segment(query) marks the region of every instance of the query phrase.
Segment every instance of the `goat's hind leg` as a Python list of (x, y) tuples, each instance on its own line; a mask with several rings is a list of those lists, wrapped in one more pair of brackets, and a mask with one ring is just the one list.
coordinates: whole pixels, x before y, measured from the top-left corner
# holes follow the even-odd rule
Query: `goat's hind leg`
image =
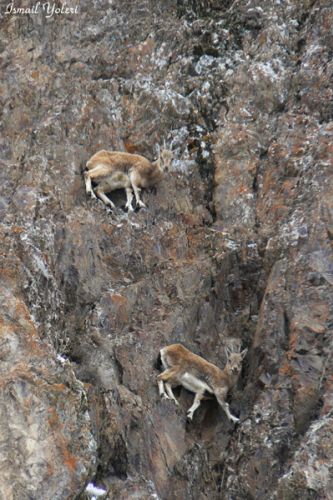
[[(86, 193), (91, 195), (92, 198), (96, 198), (92, 188), (92, 180), (98, 181), (98, 179), (100, 179), (109, 175), (109, 169), (107, 165), (101, 164), (97, 164), (96, 166), (85, 171), (84, 174), (86, 189)], [(88, 165), (89, 161), (87, 164)]]
[(98, 186), (95, 190), (97, 196), (103, 201), (105, 205), (109, 206), (113, 209), (115, 209), (116, 208), (114, 204), (105, 194), (104, 190), (102, 189)]
[(89, 171), (85, 171), (87, 172), (84, 172), (84, 176), (86, 191), (86, 193), (91, 195), (92, 198), (96, 198), (96, 196), (93, 191), (92, 186), (91, 177)]
[(158, 385), (159, 393), (160, 397), (162, 397), (168, 399), (169, 399), (169, 397), (166, 393), (164, 388), (164, 384), (163, 380), (158, 379), (157, 381)]
[[(178, 370), (174, 368), (170, 368), (158, 375), (157, 380), (159, 391), (159, 395), (164, 398), (166, 399), (170, 399), (178, 403), (172, 391), (171, 384), (172, 378), (176, 375), (177, 371)], [(166, 394), (165, 390), (166, 388), (167, 392)], [(165, 383), (165, 387), (164, 389), (164, 385)]]

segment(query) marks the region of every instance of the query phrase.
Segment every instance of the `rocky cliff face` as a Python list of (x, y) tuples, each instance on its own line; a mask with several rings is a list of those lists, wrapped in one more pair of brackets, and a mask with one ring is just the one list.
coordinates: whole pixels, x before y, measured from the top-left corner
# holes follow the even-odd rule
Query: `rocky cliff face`
[[(69, 3), (78, 13), (7, 13), (1, 5), (0, 82), (1, 116), (0, 157), (1, 199), (0, 341), (1, 421), (0, 495), (4, 500), (83, 498), (85, 485), (91, 480), (108, 490), (108, 498), (127, 499), (332, 499), (333, 486), (333, 430), (332, 287), (333, 283), (332, 86), (333, 7), (330, 1), (269, 0), (261, 1), (85, 0)], [(194, 396), (181, 389), (177, 394), (181, 407), (159, 399), (156, 386), (158, 352), (161, 346), (178, 341), (221, 367), (225, 364), (224, 346), (249, 347), (241, 378), (229, 401), (233, 412), (240, 416), (240, 425), (232, 426), (214, 400), (205, 401), (189, 424), (185, 414)], [(111, 215), (100, 202), (86, 198), (82, 173), (86, 160), (100, 148), (127, 150), (152, 158), (165, 139), (175, 152), (171, 171), (155, 191), (143, 193), (148, 209), (127, 215), (123, 210), (124, 194), (115, 193), (118, 209)], [(23, 0), (14, 5), (28, 10), (32, 4)]]

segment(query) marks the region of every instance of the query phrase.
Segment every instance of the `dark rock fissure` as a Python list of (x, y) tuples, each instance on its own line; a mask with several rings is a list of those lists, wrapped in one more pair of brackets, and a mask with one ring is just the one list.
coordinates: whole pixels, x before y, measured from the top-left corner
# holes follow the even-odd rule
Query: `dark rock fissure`
[[(333, 487), (332, 418), (332, 231), (331, 143), (332, 139), (331, 30), (333, 14), (330, 2), (267, 1), (174, 1), (126, 0), (80, 3), (79, 14), (5, 14), (1, 10), (0, 159), (0, 235), (1, 371), (0, 440), (2, 452), (0, 498), (86, 499), (85, 486), (90, 480), (108, 490), (108, 498), (127, 499), (259, 499), (329, 498)], [(190, 423), (185, 420), (194, 395), (182, 388), (174, 390), (180, 407), (159, 398), (156, 381), (160, 366), (157, 359), (160, 347), (178, 341), (218, 366), (225, 366), (225, 347), (248, 348), (239, 383), (227, 397), (231, 409), (241, 420), (237, 426), (230, 423), (214, 398), (203, 401)], [(89, 157), (101, 148), (139, 153), (153, 159), (164, 142), (175, 151), (171, 171), (154, 190), (142, 190), (147, 208), (126, 215), (124, 192), (108, 193), (118, 208), (111, 214), (100, 201), (86, 198), (82, 173)]]

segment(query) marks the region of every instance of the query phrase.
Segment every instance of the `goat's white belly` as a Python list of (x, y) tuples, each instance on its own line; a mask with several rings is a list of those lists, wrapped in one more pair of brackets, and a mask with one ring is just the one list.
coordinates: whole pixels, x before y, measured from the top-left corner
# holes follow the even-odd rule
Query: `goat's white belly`
[(201, 392), (204, 390), (209, 391), (207, 392), (213, 393), (213, 391), (211, 387), (210, 387), (203, 381), (191, 374), (187, 372), (184, 373), (184, 374), (179, 377), (179, 381), (182, 385), (183, 387), (192, 392)]

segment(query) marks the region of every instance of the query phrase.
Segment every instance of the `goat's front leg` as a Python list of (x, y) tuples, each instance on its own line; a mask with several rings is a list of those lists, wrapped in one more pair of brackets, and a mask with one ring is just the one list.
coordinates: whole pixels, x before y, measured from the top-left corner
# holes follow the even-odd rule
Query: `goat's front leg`
[(146, 208), (146, 206), (142, 200), (141, 201), (140, 196), (141, 188), (133, 184), (132, 185), (134, 192), (136, 200), (136, 203), (142, 208)]
[(139, 186), (138, 187), (138, 182), (139, 182), (136, 174), (133, 170), (130, 174), (130, 179), (131, 185), (133, 189), (137, 205), (141, 207), (141, 208), (145, 208), (146, 206), (140, 199), (140, 192), (141, 190)]
[(239, 418), (238, 418), (231, 414), (229, 408), (229, 404), (226, 402), (222, 400), (218, 400), (219, 403), (225, 412), (229, 420), (233, 421), (235, 423), (239, 422)]
[(179, 406), (179, 404), (173, 393), (172, 389), (172, 385), (171, 387), (170, 383), (166, 382), (165, 384), (165, 388), (170, 399), (174, 401), (177, 406)]
[(127, 211), (132, 212), (133, 210), (132, 204), (133, 196), (132, 188), (128, 187), (124, 189), (126, 189), (126, 193), (127, 201), (125, 207), (129, 210)]
[(188, 410), (187, 412), (187, 416), (189, 420), (192, 420), (193, 418), (194, 411), (200, 406), (202, 398), (203, 398), (204, 392), (198, 392), (200, 393), (196, 393), (193, 404), (192, 405)]

